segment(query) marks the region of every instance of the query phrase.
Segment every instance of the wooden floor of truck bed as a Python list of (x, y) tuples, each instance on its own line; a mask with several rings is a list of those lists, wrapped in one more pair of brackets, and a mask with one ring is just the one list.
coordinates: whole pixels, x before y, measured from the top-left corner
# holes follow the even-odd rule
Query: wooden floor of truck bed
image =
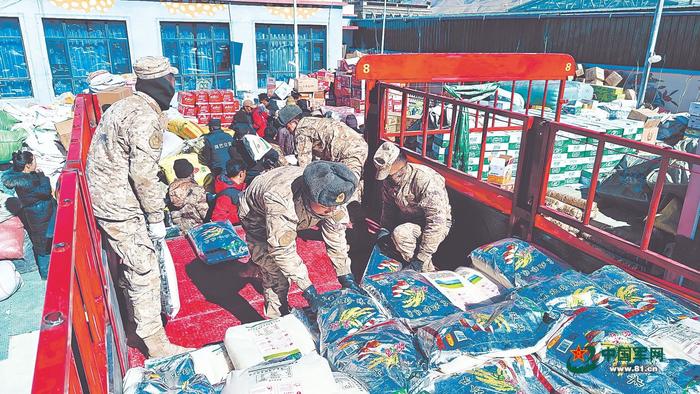
[[(188, 347), (198, 348), (208, 344), (223, 341), (225, 332), (229, 327), (263, 319), (263, 301), (259, 274), (252, 264), (239, 262), (232, 262), (209, 266), (200, 261), (186, 238), (178, 237), (167, 242), (172, 255), (177, 273), (181, 304), (181, 309), (175, 318), (168, 321), (166, 325), (166, 332), (173, 343)], [(298, 238), (297, 243), (298, 253), (306, 264), (312, 281), (320, 292), (339, 288), (334, 269), (325, 252), (325, 246), (321, 240)], [(136, 347), (129, 347), (129, 366), (142, 366), (146, 357), (141, 349)], [(298, 288), (293, 284), (290, 291), (289, 302), (292, 307), (303, 307), (307, 305)]]

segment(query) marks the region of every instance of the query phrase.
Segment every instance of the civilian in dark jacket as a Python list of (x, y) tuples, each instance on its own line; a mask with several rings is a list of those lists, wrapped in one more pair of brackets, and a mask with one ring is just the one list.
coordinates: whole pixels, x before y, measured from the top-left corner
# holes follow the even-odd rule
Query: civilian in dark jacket
[(267, 170), (278, 166), (279, 159), (279, 155), (274, 149), (270, 149), (260, 160), (255, 161), (246, 148), (242, 137), (248, 134), (256, 135), (255, 131), (252, 126), (239, 124), (234, 128), (235, 134), (235, 141), (233, 145), (229, 150), (231, 160), (245, 163), (247, 172), (245, 182), (249, 184), (256, 176)]
[(241, 109), (234, 115), (234, 119), (231, 128), (235, 130), (237, 125), (241, 125), (245, 124), (253, 127), (253, 119), (252, 114), (254, 110), (254, 104), (252, 100), (244, 100)]
[(227, 163), (230, 159), (229, 149), (234, 145), (234, 137), (225, 132), (221, 128), (221, 123), (220, 119), (212, 119), (209, 123), (209, 133), (203, 136), (204, 142), (204, 146), (199, 156), (200, 162), (208, 167), (214, 177), (224, 171)]
[(20, 151), (13, 153), (12, 170), (4, 176), (3, 182), (6, 187), (14, 189), (20, 203), (17, 212), (13, 212), (21, 218), (33, 244), (34, 253), (36, 257), (40, 275), (45, 280), (48, 275), (51, 241), (53, 234), (53, 225), (57, 204), (53, 196), (49, 178), (38, 170), (32, 152)]
[(239, 224), (240, 220), (238, 216), (239, 195), (246, 187), (245, 179), (247, 175), (245, 163), (233, 161), (232, 159), (227, 165), (226, 173), (218, 176), (215, 180), (215, 186), (216, 197), (214, 206), (211, 217), (211, 221), (218, 221), (222, 222), (228, 220), (234, 225)]

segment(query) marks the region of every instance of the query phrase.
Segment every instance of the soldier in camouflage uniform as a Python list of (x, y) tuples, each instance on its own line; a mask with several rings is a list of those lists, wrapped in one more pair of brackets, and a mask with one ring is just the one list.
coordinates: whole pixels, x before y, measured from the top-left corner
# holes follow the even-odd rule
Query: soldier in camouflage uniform
[(165, 57), (146, 57), (138, 60), (133, 67), (138, 78), (134, 95), (116, 102), (104, 114), (94, 134), (87, 159), (87, 175), (95, 216), (109, 243), (121, 259), (121, 266), (123, 273), (122, 283), (128, 297), (136, 326), (136, 333), (145, 341), (150, 357), (162, 357), (190, 350), (171, 344), (166, 336), (161, 320), (160, 268), (155, 245), (164, 245), (165, 227), (163, 223), (165, 203), (165, 185), (160, 182), (158, 176), (159, 169), (158, 162), (162, 150), (163, 131), (167, 120), (162, 111), (168, 108), (175, 91), (173, 74), (178, 73)]
[(265, 304), (265, 312), (268, 318), (274, 318), (288, 312), (287, 297), (290, 280), (296, 283), (313, 309), (317, 308), (319, 300), (317, 292), (309, 278), (307, 269), (296, 250), (297, 231), (319, 226), (328, 254), (341, 284), (345, 288), (359, 289), (351, 274), (345, 231), (347, 220), (347, 212), (344, 205), (356, 189), (357, 179), (343, 164), (321, 161), (316, 161), (306, 167), (287, 166), (274, 169), (258, 176), (243, 193), (240, 200), (239, 216), (244, 227), (252, 261), (262, 269)]
[(358, 179), (362, 179), (363, 168), (368, 155), (368, 146), (362, 135), (341, 122), (330, 118), (301, 117), (302, 111), (298, 106), (288, 105), (280, 110), (278, 116), (280, 121), (294, 136), (296, 153), (299, 166), (303, 168), (311, 162), (314, 156), (322, 160), (343, 163)]
[(407, 267), (420, 271), (434, 271), (432, 256), (449, 232), (452, 222), (450, 205), (443, 177), (430, 168), (419, 164), (408, 163), (404, 155), (395, 144), (386, 141), (374, 155), (373, 162), (377, 169), (377, 180), (384, 180), (382, 187), (382, 210), (380, 222), (382, 229), (378, 235), (378, 239), (391, 240), (395, 248), (407, 263)]

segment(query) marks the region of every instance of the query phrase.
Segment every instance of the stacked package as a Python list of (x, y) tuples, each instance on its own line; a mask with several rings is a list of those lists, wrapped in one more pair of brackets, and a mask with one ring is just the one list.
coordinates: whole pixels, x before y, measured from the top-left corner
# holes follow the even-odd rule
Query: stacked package
[(312, 110), (313, 109), (318, 109), (325, 105), (326, 92), (320, 81), (316, 78), (309, 76), (302, 76), (294, 81), (296, 90), (299, 94), (300, 99), (307, 100)]
[(240, 108), (240, 104), (236, 98), (234, 92), (230, 90), (198, 90), (194, 91), (184, 91), (178, 93), (178, 111), (183, 115), (187, 117), (196, 118), (199, 124), (207, 124), (211, 118), (220, 119), (223, 125), (228, 125), (232, 123), (234, 115)]
[(334, 92), (337, 106), (352, 107), (356, 113), (365, 113), (365, 93), (363, 81), (356, 78), (355, 71), (355, 67), (359, 58), (341, 60), (339, 67), (335, 74), (334, 83)]

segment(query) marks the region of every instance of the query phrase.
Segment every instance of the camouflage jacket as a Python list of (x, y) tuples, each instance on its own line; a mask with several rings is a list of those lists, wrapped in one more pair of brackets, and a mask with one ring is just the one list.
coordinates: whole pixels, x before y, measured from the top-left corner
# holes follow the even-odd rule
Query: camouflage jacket
[(169, 187), (168, 194), (171, 205), (171, 211), (173, 222), (179, 227), (185, 231), (203, 223), (209, 210), (209, 206), (207, 202), (206, 192), (204, 188), (195, 182), (193, 176), (187, 178), (174, 180)]
[(451, 209), (445, 184), (444, 178), (429, 167), (408, 162), (398, 183), (394, 185), (390, 179), (384, 181), (382, 187), (382, 201), (381, 226), (390, 230), (405, 222), (412, 222), (420, 225), (424, 228), (417, 256), (421, 261), (427, 262), (449, 231), (452, 222)]
[(295, 149), (299, 166), (303, 168), (311, 162), (314, 156), (322, 160), (337, 162), (347, 165), (350, 170), (358, 176), (358, 181), (361, 176), (364, 163), (367, 157), (368, 147), (362, 135), (343, 123), (334, 119), (306, 117), (300, 120), (294, 133), (295, 143)]
[(161, 153), (164, 127), (167, 119), (153, 99), (144, 93), (137, 92), (132, 96), (118, 101), (104, 113), (92, 139), (87, 161), (87, 176), (95, 215), (102, 219), (123, 221), (143, 214), (149, 223), (163, 221), (164, 199), (166, 187), (158, 178), (159, 167), (158, 162)]
[(323, 217), (316, 215), (306, 207), (302, 197), (303, 177), (303, 169), (296, 166), (286, 166), (273, 169), (256, 177), (242, 195), (240, 201), (239, 216), (248, 237), (267, 242), (269, 255), (279, 266), (299, 264), (303, 264), (297, 252), (296, 245), (297, 231), (319, 226), (326, 245), (328, 254), (335, 266), (350, 266), (345, 231), (348, 220), (347, 211), (344, 206), (336, 210), (331, 216)]

